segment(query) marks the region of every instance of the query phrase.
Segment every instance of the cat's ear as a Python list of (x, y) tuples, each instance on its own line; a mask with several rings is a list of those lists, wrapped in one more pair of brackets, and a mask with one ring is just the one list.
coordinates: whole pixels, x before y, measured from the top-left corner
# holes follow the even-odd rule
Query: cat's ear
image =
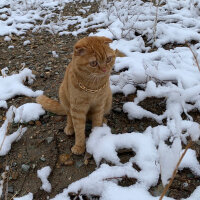
[(74, 48), (74, 55), (77, 56), (81, 56), (85, 55), (86, 52), (86, 48), (82, 46), (76, 45)]
[(112, 43), (112, 39), (106, 37), (102, 37), (103, 40), (105, 44), (107, 44)]

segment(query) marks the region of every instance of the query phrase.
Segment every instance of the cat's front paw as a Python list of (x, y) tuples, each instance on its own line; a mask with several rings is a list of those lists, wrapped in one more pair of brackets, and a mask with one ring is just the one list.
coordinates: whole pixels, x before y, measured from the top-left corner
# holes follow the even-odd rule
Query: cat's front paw
[(81, 146), (75, 145), (71, 148), (72, 153), (78, 155), (83, 154), (85, 151), (85, 146)]
[(64, 130), (65, 134), (69, 136), (74, 134), (74, 130), (73, 127), (70, 127), (66, 126)]
[(104, 116), (103, 121), (104, 122), (102, 123), (107, 124), (107, 120)]

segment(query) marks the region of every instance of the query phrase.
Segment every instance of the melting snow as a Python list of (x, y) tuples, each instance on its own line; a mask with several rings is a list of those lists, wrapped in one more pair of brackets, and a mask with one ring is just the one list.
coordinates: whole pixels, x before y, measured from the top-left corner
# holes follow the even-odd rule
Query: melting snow
[(15, 74), (8, 76), (4, 77), (0, 76), (0, 100), (3, 101), (1, 100), (5, 101), (16, 96), (17, 95), (23, 95), (31, 97), (35, 97), (41, 95), (43, 92), (39, 90), (34, 92), (31, 89), (24, 85), (24, 82), (27, 80), (29, 84), (32, 84), (35, 78), (35, 75), (33, 75), (31, 70), (26, 68), (19, 73), (20, 74)]
[(8, 134), (7, 132), (9, 129), (10, 124), (13, 122), (13, 118), (14, 110), (13, 112), (14, 106), (10, 107), (6, 114), (6, 119), (3, 124), (1, 128), (0, 129), (0, 156), (3, 156), (7, 154), (10, 150), (11, 149), (11, 145), (14, 141), (18, 141), (23, 135), (26, 132), (27, 128), (22, 128), (22, 126), (19, 127), (17, 131), (11, 134)]
[[(117, 58), (114, 69), (118, 74), (110, 76), (110, 83), (113, 94), (119, 92), (127, 95), (136, 92), (136, 98), (124, 104), (123, 109), (130, 120), (146, 118), (151, 118), (157, 121), (159, 125), (153, 128), (149, 127), (142, 133), (135, 132), (131, 133), (113, 134), (108, 126), (93, 129), (87, 142), (87, 151), (92, 154), (98, 167), (95, 171), (88, 176), (69, 185), (69, 187), (55, 197), (54, 200), (69, 200), (68, 192), (73, 192), (91, 195), (101, 195), (100, 200), (137, 199), (154, 200), (159, 198), (151, 195), (148, 191), (150, 187), (157, 185), (160, 173), (163, 184), (167, 184), (177, 162), (184, 150), (181, 145), (182, 141), (186, 145), (188, 136), (194, 141), (198, 140), (200, 135), (199, 123), (195, 122), (189, 112), (195, 109), (200, 111), (200, 74), (196, 61), (200, 61), (200, 37), (199, 33), (200, 21), (200, 4), (198, 0), (188, 1), (190, 0), (180, 1), (168, 0), (161, 6), (156, 7), (152, 2), (144, 2), (140, 0), (130, 1), (126, 0), (116, 1), (108, 5), (106, 1), (102, 1), (100, 12), (92, 14), (85, 18), (78, 16), (62, 16), (56, 10), (63, 10), (65, 3), (71, 2), (71, 0), (56, 1), (52, 0), (26, 1), (2, 1), (0, 3), (0, 35), (4, 37), (5, 42), (9, 43), (12, 39), (12, 34), (22, 35), (28, 30), (37, 31), (44, 30), (61, 35), (68, 34), (76, 35), (84, 32), (90, 28), (97, 28), (95, 35), (104, 36), (115, 39), (111, 45), (112, 49), (120, 49), (127, 57)], [(7, 112), (6, 119), (0, 129), (0, 155), (6, 155), (11, 148), (11, 144), (22, 136), (26, 129), (21, 127), (14, 133), (7, 135), (7, 129), (13, 120), (18, 123), (37, 119), (45, 112), (39, 104), (29, 103), (16, 108), (11, 106)], [(0, 108), (7, 109), (7, 100), (18, 95), (35, 97), (42, 94), (42, 91), (33, 91), (23, 84), (27, 80), (30, 85), (35, 78), (30, 69), (24, 69), (18, 74), (8, 75), (8, 68), (4, 68), (1, 72), (0, 81)], [(166, 110), (159, 115), (146, 110), (138, 104), (148, 97), (164, 98), (166, 102)], [(200, 176), (200, 167), (195, 151), (189, 149), (178, 169), (189, 168), (196, 176)], [(118, 149), (129, 148), (137, 154), (126, 163), (122, 164), (117, 154)], [(50, 166), (37, 171), (43, 182), (43, 189), (50, 192), (51, 186), (47, 179), (51, 171)], [(162, 45), (173, 43), (184, 44), (193, 40), (198, 41), (193, 47), (179, 47), (167, 50)], [(136, 183), (128, 187), (120, 187), (117, 183), (125, 176), (136, 179)], [(200, 187), (197, 187), (193, 193), (186, 200), (193, 200), (200, 199)], [(14, 199), (32, 200), (34, 195), (30, 193), (23, 197)], [(106, 164), (101, 164), (102, 158), (115, 166), (110, 166)], [(74, 25), (76, 30), (72, 31), (67, 30), (69, 25)], [(59, 55), (56, 51), (52, 51), (52, 56), (56, 59)], [(159, 47), (156, 51), (150, 52), (150, 46)], [(89, 8), (85, 7), (79, 11), (85, 13)], [(133, 169), (133, 164), (137, 165), (141, 170)], [(23, 45), (28, 45), (31, 41), (25, 40)], [(165, 141), (169, 141), (172, 145), (166, 145)], [(158, 19), (155, 27), (156, 12)], [(57, 22), (50, 20), (57, 17)], [(162, 125), (165, 118), (167, 125)], [(8, 48), (15, 48), (11, 44)], [(187, 118), (182, 118), (183, 113)], [(137, 85), (140, 89), (136, 90)], [(165, 197), (164, 199), (173, 199)]]
[(20, 122), (28, 122), (32, 120), (38, 120), (40, 116), (41, 115), (45, 114), (45, 111), (43, 110), (41, 105), (36, 103), (26, 103), (15, 110), (15, 116), (14, 121), (15, 123)]
[(39, 170), (37, 170), (37, 174), (38, 178), (40, 178), (42, 182), (42, 184), (41, 189), (42, 189), (47, 192), (51, 192), (51, 185), (49, 181), (47, 180), (49, 175), (50, 175), (51, 171), (51, 168), (48, 166), (46, 166)]
[(19, 198), (15, 197), (14, 200), (33, 200), (33, 194), (32, 193), (28, 193), (28, 194), (22, 197), (17, 197)]

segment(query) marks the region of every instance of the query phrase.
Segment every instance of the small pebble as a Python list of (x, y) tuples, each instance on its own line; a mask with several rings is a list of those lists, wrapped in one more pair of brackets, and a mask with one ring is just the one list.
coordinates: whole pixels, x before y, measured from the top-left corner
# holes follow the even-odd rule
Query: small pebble
[(129, 134), (131, 132), (134, 132), (134, 128), (133, 127), (129, 127), (128, 130)]
[(34, 125), (34, 121), (29, 121), (28, 124), (30, 125)]
[(11, 41), (11, 38), (9, 36), (5, 36), (4, 41)]
[(51, 71), (52, 68), (50, 67), (45, 67), (45, 69), (44, 67), (45, 71)]
[(48, 119), (49, 117), (49, 115), (45, 115), (44, 114), (43, 119)]
[[(29, 67), (31, 70), (35, 70), (36, 69), (35, 66), (31, 66)], [(27, 62), (27, 64), (28, 64), (28, 63)]]
[(8, 193), (12, 193), (13, 195), (14, 191), (14, 187), (12, 186), (8, 186)]
[(14, 49), (14, 47), (15, 46), (12, 45), (8, 46), (8, 49)]
[(75, 165), (78, 169), (79, 168), (85, 164), (81, 161), (76, 161)]
[(59, 159), (57, 165), (58, 169), (61, 165), (69, 166), (74, 164), (74, 162), (72, 158), (71, 159), (71, 154), (61, 154), (60, 156), (59, 154)]
[(45, 162), (46, 160), (43, 154), (40, 159), (41, 161)]
[(13, 180), (17, 180), (17, 179), (19, 175), (20, 174), (16, 171), (13, 171), (11, 175), (11, 176)]
[(63, 121), (66, 119), (62, 117), (64, 116), (52, 116), (54, 121), (58, 122)]
[(64, 162), (65, 167), (66, 166), (70, 166), (74, 164), (74, 161), (72, 160), (68, 160)]
[(37, 164), (32, 164), (32, 169), (35, 169), (36, 165)]
[(27, 41), (24, 41), (23, 45), (25, 46), (31, 43), (30, 40), (25, 40)]
[(52, 141), (53, 141), (54, 137), (47, 137), (46, 140), (49, 145)]
[(163, 188), (162, 184), (160, 184), (156, 186), (151, 189), (151, 191), (152, 195), (156, 197), (161, 195), (163, 191)]
[(12, 167), (16, 167), (17, 165), (16, 161), (15, 163), (14, 161), (12, 164)]
[(28, 172), (30, 168), (30, 166), (25, 164), (22, 164), (22, 170), (26, 172)]
[(39, 77), (44, 78), (44, 74), (43, 73), (39, 75), (41, 76)]
[(184, 188), (188, 187), (189, 184), (186, 182), (184, 182), (183, 185)]
[(69, 59), (64, 59), (64, 62), (67, 63), (69, 62)]
[(188, 176), (186, 177), (190, 178), (194, 178), (194, 175), (191, 173), (190, 173), (186, 175)]
[(41, 126), (42, 124), (39, 120), (34, 123), (38, 126)]
[(139, 128), (142, 132), (143, 130), (144, 132), (145, 128), (143, 124), (142, 122), (139, 126)]
[(117, 113), (121, 113), (122, 111), (122, 109), (118, 107), (114, 108), (113, 107), (113, 111)]

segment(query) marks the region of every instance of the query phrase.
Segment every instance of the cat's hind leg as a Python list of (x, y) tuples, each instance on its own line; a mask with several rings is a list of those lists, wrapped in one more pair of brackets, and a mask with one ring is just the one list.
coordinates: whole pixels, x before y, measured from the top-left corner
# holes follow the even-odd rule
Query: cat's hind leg
[(108, 121), (104, 116), (103, 119), (103, 123), (106, 124), (107, 124), (107, 120)]
[(75, 144), (71, 149), (73, 154), (79, 155), (85, 152), (85, 130), (86, 116), (88, 112), (89, 106), (90, 105), (84, 104), (84, 105), (78, 102), (77, 104), (72, 104), (70, 108), (71, 109), (70, 111), (74, 128), (75, 134)]
[(92, 116), (91, 115), (92, 119), (92, 128), (97, 127), (98, 127), (102, 126), (103, 122), (104, 114), (104, 110), (103, 105), (99, 104), (92, 108), (91, 112)]
[(108, 94), (104, 108), (104, 115), (109, 114), (112, 106), (112, 94), (110, 90), (109, 93), (110, 94)]
[(59, 91), (59, 96), (61, 104), (65, 111), (67, 115), (67, 124), (64, 130), (64, 131), (66, 134), (67, 135), (72, 135), (74, 134), (74, 130), (71, 116), (69, 109), (70, 106), (69, 101), (63, 88), (63, 85), (61, 85)]
[(74, 133), (74, 129), (72, 119), (70, 113), (68, 113), (67, 116), (67, 124), (64, 130), (64, 131), (66, 134), (67, 135), (73, 135)]
[(103, 123), (107, 124), (107, 118), (106, 120), (105, 115), (108, 115), (110, 112), (112, 105), (112, 94), (110, 91), (109, 94), (106, 100), (106, 102), (104, 108), (104, 112)]

